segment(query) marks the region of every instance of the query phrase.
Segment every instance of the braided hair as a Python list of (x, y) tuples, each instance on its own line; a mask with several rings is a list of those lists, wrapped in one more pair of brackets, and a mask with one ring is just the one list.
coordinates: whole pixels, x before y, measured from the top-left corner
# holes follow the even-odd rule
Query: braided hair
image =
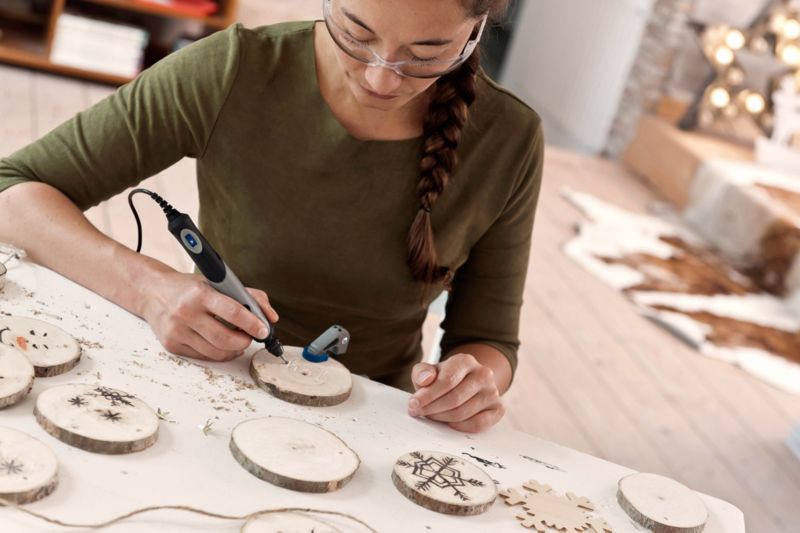
[[(408, 254), (407, 258), (414, 280), (422, 282), (426, 287), (446, 281), (449, 269), (439, 264), (434, 239), (431, 212), (454, 173), (458, 163), (457, 149), (460, 143), (463, 129), (468, 119), (468, 111), (476, 96), (476, 80), (480, 67), (480, 47), (478, 46), (464, 63), (456, 70), (438, 79), (435, 86), (423, 124), (423, 141), (420, 165), (420, 178), (416, 190), (420, 207), (413, 221), (407, 237)], [(491, 18), (496, 18), (506, 11), (508, 0), (480, 0), (465, 2), (469, 14), (476, 16), (489, 12)]]

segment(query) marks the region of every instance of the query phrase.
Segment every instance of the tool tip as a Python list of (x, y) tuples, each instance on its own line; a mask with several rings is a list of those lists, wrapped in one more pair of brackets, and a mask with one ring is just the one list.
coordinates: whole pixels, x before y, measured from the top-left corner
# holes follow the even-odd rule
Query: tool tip
[(283, 363), (288, 365), (288, 362), (283, 355), (280, 355), (279, 357), (283, 362)]

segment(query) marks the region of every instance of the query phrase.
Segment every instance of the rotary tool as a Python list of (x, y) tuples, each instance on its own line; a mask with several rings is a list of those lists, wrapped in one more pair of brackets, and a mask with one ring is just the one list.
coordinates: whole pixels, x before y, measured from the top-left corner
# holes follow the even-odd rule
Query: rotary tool
[(141, 222), (132, 200), (133, 195), (140, 193), (150, 196), (162, 209), (167, 217), (169, 230), (187, 252), (209, 284), (218, 291), (236, 300), (257, 317), (268, 328), (268, 335), (263, 339), (254, 339), (263, 343), (269, 352), (287, 363), (283, 355), (283, 347), (275, 335), (273, 325), (266, 317), (257, 303), (239, 280), (205, 238), (187, 214), (178, 211), (159, 195), (146, 189), (137, 188), (128, 195), (128, 202), (136, 220), (138, 233), (137, 253), (141, 251), (142, 237)]

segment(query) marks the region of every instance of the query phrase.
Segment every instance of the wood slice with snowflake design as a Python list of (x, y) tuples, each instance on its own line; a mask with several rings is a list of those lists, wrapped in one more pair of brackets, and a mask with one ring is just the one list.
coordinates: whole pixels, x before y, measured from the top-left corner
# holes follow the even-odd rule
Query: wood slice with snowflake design
[(267, 417), (243, 422), (236, 426), (232, 432), (230, 446), (233, 456), (247, 471), (259, 478), (280, 487), (298, 491), (319, 493), (337, 490), (346, 484), (354, 475), (360, 464), (360, 458), (345, 442), (331, 432), (304, 421), (280, 417)]
[(26, 356), (14, 348), (6, 345), (0, 344), (0, 408), (8, 407), (18, 402), (28, 394), (31, 390), (34, 378), (34, 368)]
[(243, 533), (340, 533), (340, 530), (324, 522), (296, 512), (282, 512), (280, 513), (270, 513), (257, 516), (250, 519), (246, 522), (241, 531)]
[(81, 384), (68, 384), (47, 389), (38, 396), (34, 413), (37, 421), (51, 435), (68, 444), (91, 452), (107, 454), (121, 454), (140, 451), (156, 442), (158, 430), (158, 418), (155, 412), (145, 403), (134, 396), (122, 391), (99, 385)]
[(62, 329), (46, 322), (31, 318), (30, 317), (0, 317), (0, 343), (12, 346), (27, 356), (35, 368), (36, 377), (47, 377), (62, 374), (68, 371), (78, 364), (81, 354), (80, 344), (72, 336)]
[(55, 490), (58, 482), (58, 465), (55, 455), (47, 446), (25, 433), (6, 427), (0, 427), (0, 498), (19, 504), (30, 503), (44, 498)]
[(445, 453), (430, 451), (417, 451), (403, 455), (396, 461), (391, 478), (399, 492), (418, 505), (441, 513), (457, 515), (475, 515), (484, 512), (496, 499), (497, 491), (494, 481), (479, 467), (462, 459)]
[(264, 350), (257, 351), (251, 360), (250, 373), (257, 384), (266, 391), (278, 398), (291, 403), (308, 406), (333, 406), (343, 402), (349, 398), (352, 388), (352, 377), (350, 371), (341, 363), (333, 359), (318, 363), (310, 362), (302, 357), (302, 348), (285, 347), (284, 356), (288, 364)]
[(633, 520), (647, 529), (661, 533), (702, 533), (708, 518), (708, 511), (701, 499), (694, 491), (674, 480), (657, 474), (640, 473), (627, 476), (619, 480), (617, 498), (620, 505)]

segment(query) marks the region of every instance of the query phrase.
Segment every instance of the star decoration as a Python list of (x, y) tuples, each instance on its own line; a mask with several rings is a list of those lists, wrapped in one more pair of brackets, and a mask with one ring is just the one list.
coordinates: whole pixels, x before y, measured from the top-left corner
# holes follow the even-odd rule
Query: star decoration
[(0, 471), (4, 471), (5, 474), (10, 475), (15, 475), (21, 473), (24, 465), (21, 463), (15, 462), (17, 461), (13, 459), (1, 461), (0, 464)]
[(691, 26), (697, 35), (699, 45), (712, 72), (693, 105), (681, 121), (680, 126), (685, 129), (697, 127), (740, 141), (751, 142), (770, 133), (773, 123), (772, 92), (782, 77), (800, 67), (800, 23), (797, 14), (786, 0), (773, 0), (744, 28), (735, 28), (722, 24), (692, 22)]
[(74, 406), (79, 407), (86, 405), (88, 403), (80, 396), (76, 396), (68, 400), (70, 404)]
[(110, 410), (107, 410), (102, 413), (103, 418), (104, 418), (109, 421), (116, 422), (121, 420), (121, 414), (118, 412), (114, 412)]

